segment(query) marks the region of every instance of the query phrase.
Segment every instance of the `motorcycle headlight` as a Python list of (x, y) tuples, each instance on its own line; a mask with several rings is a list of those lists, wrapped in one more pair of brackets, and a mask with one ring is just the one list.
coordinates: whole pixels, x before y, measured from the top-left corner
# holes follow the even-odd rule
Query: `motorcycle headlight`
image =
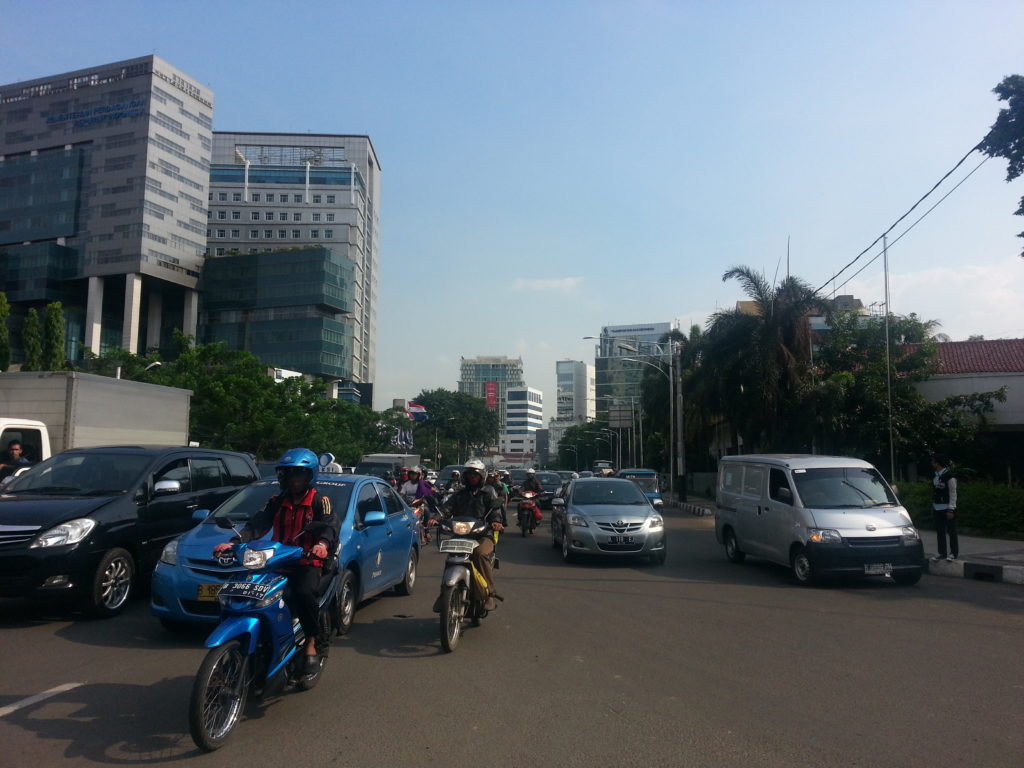
[(917, 529), (913, 526), (905, 526), (901, 528), (902, 540), (904, 544), (913, 544), (920, 541), (920, 535)]
[(467, 535), (470, 533), (473, 527), (473, 523), (466, 521), (455, 521), (452, 525), (452, 533), (459, 536)]
[(78, 543), (85, 539), (95, 526), (97, 521), (87, 518), (81, 518), (68, 521), (52, 528), (41, 534), (31, 543), (30, 548), (42, 548), (69, 545)]
[(808, 541), (815, 543), (842, 543), (842, 538), (838, 531), (831, 529), (822, 529), (808, 528)]
[(570, 525), (578, 527), (589, 527), (589, 526), (584, 516), (579, 514), (572, 514), (568, 516)]
[(274, 549), (246, 549), (243, 559), (243, 566), (249, 569), (258, 570), (264, 568), (273, 553)]
[(177, 564), (177, 552), (179, 540), (176, 538), (168, 542), (165, 546), (160, 556), (159, 561), (172, 566)]
[(663, 518), (658, 515), (652, 515), (649, 519), (649, 529), (658, 529), (663, 528), (664, 524)]

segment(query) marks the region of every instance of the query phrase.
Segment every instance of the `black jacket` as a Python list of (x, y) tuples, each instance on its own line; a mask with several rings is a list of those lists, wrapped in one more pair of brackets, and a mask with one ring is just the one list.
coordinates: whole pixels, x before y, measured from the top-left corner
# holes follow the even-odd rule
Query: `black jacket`
[(482, 483), (476, 488), (466, 486), (451, 496), (444, 504), (444, 509), (455, 517), (471, 517), (489, 522), (501, 522), (501, 503), (493, 487)]

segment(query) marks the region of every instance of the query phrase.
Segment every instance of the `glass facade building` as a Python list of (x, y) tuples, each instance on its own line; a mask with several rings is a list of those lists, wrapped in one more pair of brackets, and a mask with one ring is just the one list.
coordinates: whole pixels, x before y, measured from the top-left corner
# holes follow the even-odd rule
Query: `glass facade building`
[(507, 400), (507, 392), (510, 387), (525, 387), (523, 376), (523, 364), (521, 358), (512, 359), (502, 356), (482, 356), (474, 358), (461, 358), (458, 391), (485, 400), (487, 407), (496, 410), (499, 416), (499, 431), (505, 431), (505, 407)]
[(655, 364), (660, 360), (668, 361), (661, 353), (667, 351), (662, 342), (675, 326), (671, 322), (656, 323), (603, 327), (595, 353), (596, 416), (600, 419), (607, 419), (610, 405), (630, 406), (639, 402), (641, 394), (641, 385), (647, 365), (630, 359), (643, 359)]

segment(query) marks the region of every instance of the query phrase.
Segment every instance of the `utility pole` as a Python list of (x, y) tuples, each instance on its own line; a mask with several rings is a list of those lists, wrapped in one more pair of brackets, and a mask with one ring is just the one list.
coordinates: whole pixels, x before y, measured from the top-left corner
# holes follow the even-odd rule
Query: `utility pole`
[(672, 341), (670, 349), (673, 373), (673, 377), (678, 374), (678, 380), (675, 384), (675, 394), (676, 398), (675, 409), (676, 422), (675, 427), (677, 443), (676, 459), (677, 463), (675, 470), (679, 477), (679, 502), (686, 502), (688, 497), (687, 490), (685, 452), (685, 444), (682, 381), (682, 371), (681, 360), (677, 360), (677, 351), (679, 347), (676, 341)]

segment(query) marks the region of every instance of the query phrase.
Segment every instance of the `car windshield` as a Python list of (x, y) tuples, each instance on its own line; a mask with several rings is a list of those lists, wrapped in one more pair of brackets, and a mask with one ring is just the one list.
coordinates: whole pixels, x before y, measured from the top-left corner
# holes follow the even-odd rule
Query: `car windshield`
[(875, 468), (842, 467), (838, 468), (827, 468), (799, 469), (793, 470), (793, 476), (799, 496), (805, 507), (822, 509), (827, 508), (865, 508), (896, 505), (898, 501), (885, 481)]
[(647, 499), (635, 483), (628, 481), (621, 481), (601, 480), (597, 481), (577, 484), (573, 492), (572, 503), (578, 505), (615, 505), (648, 504)]
[(638, 476), (626, 476), (642, 490), (646, 493), (658, 493), (658, 481), (656, 477)]
[[(252, 484), (238, 491), (218, 507), (204, 522), (210, 524), (217, 524), (219, 520), (224, 528), (229, 521), (231, 526), (239, 528), (251, 519), (280, 489), (277, 483), (271, 484)], [(352, 487), (351, 484), (326, 484), (321, 482), (316, 489), (330, 498), (332, 510), (343, 517), (347, 509)]]
[(4, 493), (43, 493), (85, 495), (111, 495), (124, 493), (139, 481), (152, 460), (150, 455), (97, 452), (65, 452), (52, 457), (37, 465), (18, 477), (5, 489)]

